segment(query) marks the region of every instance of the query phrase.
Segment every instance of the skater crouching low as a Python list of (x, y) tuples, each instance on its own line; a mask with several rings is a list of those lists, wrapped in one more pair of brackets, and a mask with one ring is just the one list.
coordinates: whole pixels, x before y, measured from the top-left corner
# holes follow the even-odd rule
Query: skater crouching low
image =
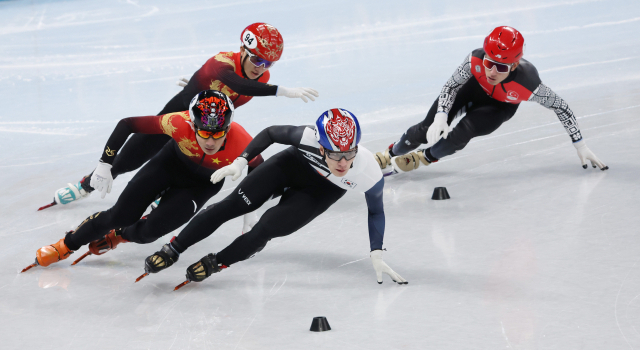
[(215, 254), (209, 254), (187, 268), (187, 281), (199, 282), (222, 269), (249, 258), (262, 250), (271, 239), (286, 236), (309, 224), (338, 200), (349, 190), (364, 192), (368, 210), (368, 223), (372, 263), (377, 275), (378, 283), (382, 283), (382, 273), (388, 274), (395, 283), (406, 284), (406, 280), (390, 268), (382, 259), (382, 250), (385, 221), (383, 206), (384, 178), (370, 151), (359, 145), (361, 131), (356, 117), (346, 110), (337, 108), (326, 111), (319, 117), (314, 126), (272, 126), (259, 133), (240, 156), (232, 164), (217, 171), (211, 178), (214, 183), (223, 180), (225, 176), (232, 176), (235, 181), (249, 161), (275, 142), (292, 146), (271, 157), (244, 179), (232, 193), (223, 200), (208, 207), (200, 213), (169, 243), (145, 260), (145, 273), (156, 273), (174, 264), (185, 250), (210, 235), (224, 223), (234, 218), (256, 210), (275, 193), (284, 193), (278, 204), (265, 212), (250, 232), (238, 237), (227, 247)]
[[(165, 134), (173, 138), (130, 181), (112, 208), (91, 215), (74, 230), (69, 232), (57, 243), (40, 248), (36, 254), (36, 262), (22, 272), (37, 265), (46, 266), (64, 259), (84, 245), (89, 243), (89, 253), (96, 255), (103, 254), (124, 242), (149, 243), (178, 228), (191, 219), (204, 204), (222, 188), (222, 182), (214, 184), (209, 181), (213, 172), (232, 162), (246, 148), (252, 137), (239, 125), (233, 122), (233, 104), (226, 95), (218, 91), (206, 90), (193, 97), (188, 111), (155, 116), (125, 118), (119, 122), (108, 141), (98, 166), (91, 176), (91, 186), (104, 195), (110, 191), (112, 182), (111, 164), (130, 133)], [(141, 219), (147, 207), (162, 193), (162, 200), (157, 208)], [(249, 163), (251, 170), (262, 162), (261, 155), (255, 155)]]
[[(397, 141), (381, 152), (377, 152), (375, 157), (385, 175), (407, 172), (418, 168), (421, 164), (426, 166), (463, 149), (472, 138), (491, 134), (515, 114), (521, 102), (532, 101), (554, 111), (570, 137), (583, 167), (587, 169), (587, 161), (604, 171), (608, 168), (587, 146), (574, 115), (566, 102), (542, 82), (534, 65), (522, 58), (525, 50), (524, 39), (519, 31), (511, 27), (503, 26), (494, 29), (485, 39), (483, 47), (472, 51), (464, 60), (444, 86), (439, 96), (434, 102), (423, 121), (409, 128)], [(451, 129), (450, 124), (458, 117), (462, 117), (457, 125)], [(419, 146), (427, 142), (431, 147), (414, 151)]]

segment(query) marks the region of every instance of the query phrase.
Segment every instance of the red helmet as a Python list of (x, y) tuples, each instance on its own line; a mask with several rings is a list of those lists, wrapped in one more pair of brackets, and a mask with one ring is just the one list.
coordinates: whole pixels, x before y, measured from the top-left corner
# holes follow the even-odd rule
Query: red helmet
[(515, 63), (521, 59), (524, 53), (525, 43), (522, 34), (514, 28), (507, 26), (501, 26), (495, 28), (485, 39), (483, 47), (486, 54), (494, 61), (507, 64)]
[(254, 54), (263, 59), (273, 62), (278, 61), (282, 54), (284, 45), (282, 36), (276, 28), (266, 23), (254, 23), (245, 28), (241, 35), (241, 41), (245, 48), (249, 49)]

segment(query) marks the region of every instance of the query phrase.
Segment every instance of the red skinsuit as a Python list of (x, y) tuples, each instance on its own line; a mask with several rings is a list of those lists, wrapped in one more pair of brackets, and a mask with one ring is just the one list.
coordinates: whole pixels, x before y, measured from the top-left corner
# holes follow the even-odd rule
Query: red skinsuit
[[(191, 80), (195, 80), (197, 88), (193, 92), (194, 95), (203, 90), (215, 90), (223, 92), (230, 98), (233, 103), (235, 108), (242, 106), (253, 98), (253, 96), (240, 95), (232, 90), (230, 87), (221, 82), (219, 75), (224, 73), (223, 71), (233, 70), (238, 76), (243, 77), (240, 57), (242, 53), (226, 52), (221, 52), (208, 60), (193, 76)], [(261, 83), (268, 83), (270, 76), (269, 70), (265, 72), (257, 81)]]
[[(117, 151), (122, 145), (130, 133), (157, 134), (165, 134), (171, 136), (175, 141), (182, 155), (197, 165), (210, 169), (216, 170), (232, 163), (236, 157), (240, 156), (252, 138), (241, 125), (232, 122), (228, 131), (225, 143), (218, 152), (213, 155), (205, 155), (196, 140), (196, 135), (188, 111), (155, 116), (133, 117), (124, 119), (128, 130), (117, 128), (109, 140), (102, 158), (104, 162), (111, 163)], [(262, 162), (262, 158), (259, 156), (250, 161), (249, 165), (254, 167)]]

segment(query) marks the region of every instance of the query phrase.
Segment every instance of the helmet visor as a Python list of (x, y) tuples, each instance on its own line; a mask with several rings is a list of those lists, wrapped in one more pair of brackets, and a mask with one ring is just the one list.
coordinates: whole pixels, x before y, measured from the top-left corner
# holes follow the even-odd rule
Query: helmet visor
[(501, 73), (505, 73), (509, 72), (510, 69), (513, 64), (508, 64), (500, 63), (493, 61), (485, 56), (483, 60), (483, 66), (489, 70), (490, 70), (494, 67), (496, 67), (497, 72)]
[(351, 160), (356, 157), (358, 149), (357, 147), (351, 150), (342, 152), (338, 152), (330, 151), (326, 149), (324, 151), (328, 158), (335, 161), (339, 161), (343, 158), (347, 160), (347, 161)]
[(259, 68), (260, 66), (264, 66), (265, 69), (268, 69), (272, 67), (275, 63), (276, 62), (269, 61), (265, 59), (261, 58), (254, 54), (248, 49), (245, 48), (245, 51), (249, 57), (250, 62), (255, 66)]
[(227, 134), (227, 130), (215, 131), (209, 131), (201, 129), (196, 129), (196, 133), (201, 137), (205, 139), (207, 139), (211, 137), (213, 137), (213, 139), (219, 139), (223, 137)]

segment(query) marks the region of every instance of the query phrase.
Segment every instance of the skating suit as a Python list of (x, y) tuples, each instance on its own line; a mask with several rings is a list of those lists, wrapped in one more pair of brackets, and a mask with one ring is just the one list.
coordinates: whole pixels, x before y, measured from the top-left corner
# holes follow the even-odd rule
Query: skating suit
[(344, 177), (337, 177), (331, 174), (319, 150), (320, 144), (316, 141), (314, 128), (310, 126), (272, 126), (259, 133), (249, 145), (242, 156), (249, 159), (260, 153), (270, 145), (276, 143), (292, 146), (271, 157), (247, 176), (229, 196), (220, 202), (208, 207), (198, 214), (176, 238), (179, 248), (183, 250), (207, 237), (225, 222), (258, 208), (275, 193), (284, 192), (278, 205), (267, 210), (250, 232), (239, 237), (230, 245), (218, 253), (218, 262), (228, 266), (234, 263), (248, 258), (263, 248), (271, 238), (285, 236), (294, 232), (308, 224), (350, 190), (364, 193), (368, 209), (368, 225), (371, 250), (382, 249), (385, 221), (383, 206), (383, 193), (384, 181), (380, 169), (369, 150), (360, 145), (352, 166)]
[(570, 136), (573, 142), (580, 141), (582, 137), (574, 115), (564, 100), (541, 82), (537, 70), (534, 65), (524, 59), (520, 59), (520, 64), (504, 81), (497, 85), (492, 85), (487, 82), (483, 61), (485, 53), (483, 49), (475, 49), (459, 67), (443, 88), (438, 99), (438, 112), (449, 113), (459, 89), (473, 77), (475, 82), (471, 81), (468, 83), (478, 83), (488, 96), (498, 101), (513, 104), (518, 104), (524, 101), (534, 101), (549, 109), (554, 111)]
[[(214, 184), (210, 183), (210, 176), (215, 170), (231, 163), (245, 148), (253, 138), (238, 124), (232, 123), (222, 148), (213, 155), (205, 155), (196, 141), (194, 130), (186, 111), (158, 116), (138, 117), (127, 118), (120, 121), (108, 141), (101, 159), (105, 163), (112, 162), (121, 146), (131, 133), (165, 134), (172, 137), (172, 141), (165, 144), (157, 155), (141, 168), (129, 182), (111, 209), (93, 214), (77, 227), (75, 232), (66, 236), (65, 242), (70, 249), (76, 250), (80, 247), (104, 236), (112, 229), (123, 228), (122, 235), (127, 241), (139, 243), (150, 243), (185, 224), (193, 217), (212, 196), (219, 192), (224, 182)], [(160, 205), (144, 218), (140, 219), (149, 205), (161, 195)], [(262, 158), (258, 156), (249, 162), (250, 170), (262, 162)]]
[(199, 92), (205, 90), (216, 90), (225, 93), (231, 100), (236, 108), (241, 106), (251, 100), (253, 96), (271, 96), (276, 94), (277, 90), (277, 86), (267, 84), (270, 77), (269, 71), (267, 71), (255, 81), (245, 78), (242, 71), (241, 60), (241, 54), (232, 52), (222, 52), (210, 58), (198, 71), (196, 71), (183, 91), (183, 110), (187, 110), (190, 100)]
[(393, 147), (393, 153), (398, 155), (407, 153), (424, 143), (427, 143), (426, 132), (433, 122), (437, 112), (448, 113), (448, 124), (458, 117), (463, 117), (460, 121), (450, 132), (447, 139), (442, 138), (429, 149), (428, 155), (433, 161), (463, 149), (472, 138), (490, 134), (515, 114), (520, 103), (524, 101), (534, 101), (549, 109), (553, 110), (574, 143), (582, 139), (575, 116), (564, 100), (541, 82), (535, 67), (525, 59), (521, 59), (517, 68), (500, 84), (492, 85), (487, 82), (483, 63), (484, 53), (483, 49), (477, 49), (470, 54), (457, 69), (444, 86), (423, 121), (411, 127), (407, 131)]
[[(226, 52), (221, 52), (208, 60), (191, 78), (186, 86), (168, 102), (158, 115), (163, 115), (188, 110), (190, 102), (200, 91), (212, 89), (220, 91), (228, 95), (233, 102), (236, 109), (251, 100), (253, 96), (276, 96), (277, 86), (267, 84), (271, 75), (268, 70), (255, 81), (244, 77), (241, 65), (240, 53)], [(159, 151), (170, 138), (161, 134), (135, 134), (129, 139), (113, 164), (113, 177), (137, 169)]]
[[(210, 176), (215, 170), (232, 163), (235, 158), (241, 154), (252, 138), (239, 124), (232, 122), (224, 144), (218, 152), (213, 155), (206, 155), (197, 143), (195, 131), (188, 112), (184, 111), (157, 116), (133, 117), (121, 120), (109, 139), (101, 158), (102, 162), (111, 164), (127, 138), (132, 133), (155, 134), (165, 134), (169, 136), (175, 141), (173, 147), (177, 155), (192, 172), (204, 172), (203, 176)], [(260, 160), (251, 160), (255, 162)]]

